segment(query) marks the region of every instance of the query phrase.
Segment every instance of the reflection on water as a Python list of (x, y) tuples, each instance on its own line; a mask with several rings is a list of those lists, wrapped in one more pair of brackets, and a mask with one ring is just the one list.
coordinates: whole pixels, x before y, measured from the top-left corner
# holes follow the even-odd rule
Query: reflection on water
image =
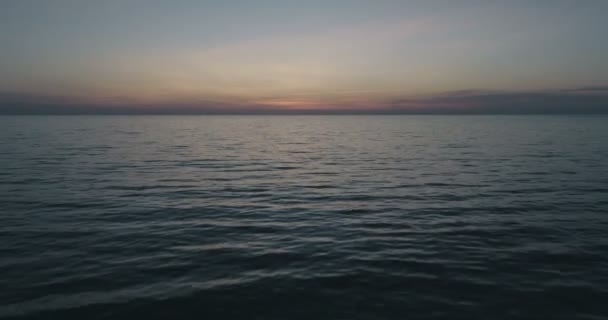
[(135, 318), (348, 319), (525, 319), (597, 319), (608, 316), (605, 302), (608, 298), (608, 241), (605, 235), (608, 228), (608, 126), (606, 117), (528, 116), (263, 116), (160, 117), (146, 116), (0, 117), (0, 204), (0, 317), (43, 319)]

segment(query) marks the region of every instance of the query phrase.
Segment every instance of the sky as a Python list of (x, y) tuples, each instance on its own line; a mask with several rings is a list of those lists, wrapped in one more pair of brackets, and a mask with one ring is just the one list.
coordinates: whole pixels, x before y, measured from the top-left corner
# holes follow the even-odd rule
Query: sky
[(367, 113), (608, 113), (608, 0), (469, 1), (463, 0), (367, 0), (234, 0), (228, 1), (180, 0), (0, 0), (0, 113)]

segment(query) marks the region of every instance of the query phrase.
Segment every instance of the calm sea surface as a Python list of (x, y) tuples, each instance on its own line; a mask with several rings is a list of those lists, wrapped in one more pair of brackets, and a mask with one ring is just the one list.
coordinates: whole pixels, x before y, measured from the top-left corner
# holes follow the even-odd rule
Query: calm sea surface
[(608, 116), (127, 116), (0, 116), (0, 318), (49, 319), (608, 319)]

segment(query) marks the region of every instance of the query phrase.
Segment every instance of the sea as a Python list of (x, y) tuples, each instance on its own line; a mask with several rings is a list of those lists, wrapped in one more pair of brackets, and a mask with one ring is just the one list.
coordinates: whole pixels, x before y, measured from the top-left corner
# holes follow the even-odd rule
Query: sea
[(0, 319), (532, 319), (608, 319), (608, 116), (530, 115), (520, 116), (442, 115), (258, 116), (0, 116)]

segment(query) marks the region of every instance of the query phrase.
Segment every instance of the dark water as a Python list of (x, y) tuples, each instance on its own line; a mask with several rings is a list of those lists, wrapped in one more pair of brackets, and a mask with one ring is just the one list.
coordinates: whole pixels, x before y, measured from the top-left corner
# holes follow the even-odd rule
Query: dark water
[(379, 116), (209, 117), (70, 116), (64, 117), (0, 117), (0, 318), (57, 319), (608, 319), (608, 117), (528, 116)]

